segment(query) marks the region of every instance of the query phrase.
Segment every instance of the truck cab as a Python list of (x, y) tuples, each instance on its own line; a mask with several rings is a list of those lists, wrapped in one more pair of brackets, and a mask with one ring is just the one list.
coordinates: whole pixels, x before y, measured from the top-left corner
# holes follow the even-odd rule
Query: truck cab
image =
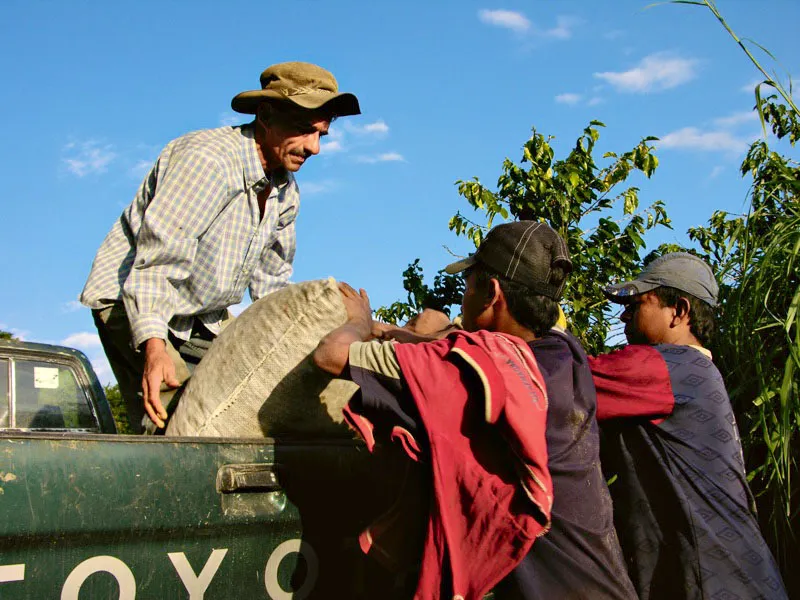
[(77, 350), (61, 346), (9, 340), (0, 340), (0, 430), (41, 431), (56, 431), (80, 433), (117, 433), (117, 429), (109, 406), (101, 386), (86, 356)]

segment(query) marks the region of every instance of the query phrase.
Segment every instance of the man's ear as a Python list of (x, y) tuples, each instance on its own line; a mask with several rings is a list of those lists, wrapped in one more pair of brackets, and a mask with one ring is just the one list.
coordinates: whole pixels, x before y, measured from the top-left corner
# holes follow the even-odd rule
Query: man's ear
[(679, 297), (674, 308), (675, 312), (673, 319), (673, 326), (683, 323), (688, 325), (691, 311), (691, 305), (688, 299), (684, 297)]
[(490, 307), (497, 308), (497, 302), (505, 303), (505, 298), (497, 278), (491, 278), (489, 284), (491, 296), (487, 301), (486, 307), (489, 308)]

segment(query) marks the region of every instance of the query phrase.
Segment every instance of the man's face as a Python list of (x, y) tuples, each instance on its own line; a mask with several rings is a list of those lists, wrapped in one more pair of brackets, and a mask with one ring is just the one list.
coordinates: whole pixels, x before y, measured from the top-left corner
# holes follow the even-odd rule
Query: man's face
[(653, 291), (632, 297), (626, 304), (620, 319), (625, 325), (625, 334), (629, 344), (657, 344), (665, 341), (674, 313), (673, 307), (662, 307), (658, 298)]
[(487, 307), (485, 290), (480, 290), (476, 289), (476, 274), (470, 270), (465, 277), (465, 290), (463, 295), (461, 308), (462, 316), (462, 325), (465, 330), (471, 332), (484, 328), (484, 320), (486, 305)]
[(320, 149), (320, 138), (327, 135), (330, 127), (330, 121), (327, 117), (313, 116), (309, 120), (295, 119), (282, 121), (276, 119), (274, 123), (266, 125), (261, 125), (264, 129), (264, 137), (260, 146), (264, 157), (270, 170), (281, 166), (292, 173), (298, 171), (309, 157), (318, 154)]

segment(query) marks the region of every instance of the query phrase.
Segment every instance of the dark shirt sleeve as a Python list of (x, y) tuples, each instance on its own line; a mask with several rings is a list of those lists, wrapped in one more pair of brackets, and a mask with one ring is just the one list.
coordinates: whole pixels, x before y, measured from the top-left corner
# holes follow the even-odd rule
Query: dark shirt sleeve
[(661, 355), (655, 348), (644, 345), (630, 345), (612, 353), (588, 358), (597, 394), (597, 419), (602, 420), (623, 417), (647, 417), (653, 419), (661, 419), (671, 414), (674, 408), (675, 402), (667, 366)]

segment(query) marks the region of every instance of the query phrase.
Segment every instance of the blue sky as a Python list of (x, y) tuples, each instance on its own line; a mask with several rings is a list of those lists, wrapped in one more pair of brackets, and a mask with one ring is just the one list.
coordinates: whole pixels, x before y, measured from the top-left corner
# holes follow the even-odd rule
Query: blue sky
[[(336, 122), (320, 155), (310, 160), (298, 174), (302, 197), (294, 281), (332, 276), (368, 290), (374, 307), (402, 298), (401, 271), (418, 256), (429, 276), (471, 246), (446, 230), (449, 217), (466, 206), (453, 182), (475, 176), (493, 187), (505, 156), (517, 161), (532, 128), (555, 137), (557, 156), (563, 156), (592, 118), (607, 123), (599, 143), (600, 151), (627, 151), (646, 135), (659, 136), (660, 167), (652, 179), (639, 182), (642, 205), (664, 199), (675, 228), (647, 238), (652, 247), (663, 241), (687, 244), (686, 228), (705, 223), (715, 209), (742, 210), (749, 185), (737, 172), (745, 150), (761, 130), (751, 111), (758, 74), (706, 9), (674, 5), (644, 9), (650, 2), (622, 0), (599, 2), (589, 0), (400, 2), (296, 0), (289, 2), (199, 1), (43, 2), (35, 0), (7, 0), (0, 5), (1, 124), (0, 173), (4, 182), (0, 327), (27, 340), (72, 345), (88, 353), (104, 382), (111, 379), (89, 312), (76, 303), (99, 243), (135, 192), (150, 165), (166, 142), (189, 131), (245, 121), (230, 110), (230, 99), (240, 91), (257, 88), (259, 74), (268, 64), (299, 59), (323, 65), (337, 76), (341, 89), (358, 94), (364, 114)], [(718, 5), (735, 31), (766, 46), (796, 78), (800, 65), (800, 3), (793, 0), (719, 0)]]

